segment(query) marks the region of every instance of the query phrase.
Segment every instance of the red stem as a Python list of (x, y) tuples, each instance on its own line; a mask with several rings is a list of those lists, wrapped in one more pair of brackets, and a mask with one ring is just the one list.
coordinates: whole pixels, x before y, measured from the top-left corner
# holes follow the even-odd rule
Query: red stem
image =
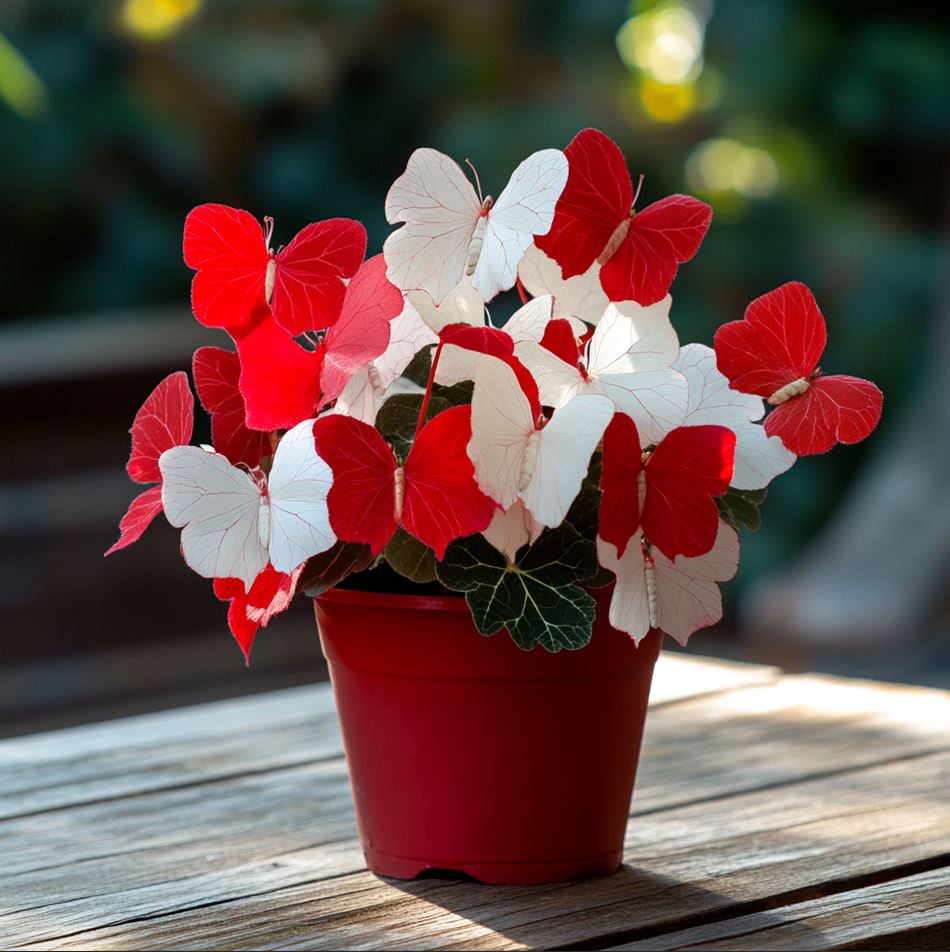
[(516, 284), (517, 288), (522, 304), (522, 305), (526, 305), (529, 300), (519, 274), (516, 279)]
[(414, 439), (418, 436), (424, 424), (436, 372), (443, 346), (443, 341), (440, 340), (433, 357), (424, 398), (420, 409), (420, 413), (415, 432)]

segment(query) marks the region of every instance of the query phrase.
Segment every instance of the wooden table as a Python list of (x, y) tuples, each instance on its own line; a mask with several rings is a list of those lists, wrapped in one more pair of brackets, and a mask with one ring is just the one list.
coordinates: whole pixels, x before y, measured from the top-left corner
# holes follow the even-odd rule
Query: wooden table
[(369, 948), (774, 949), (950, 947), (950, 698), (943, 692), (810, 676), (784, 676), (772, 669), (664, 654), (658, 668), (622, 871), (605, 879), (543, 887), (494, 887), (450, 880), (384, 881), (364, 871), (332, 700), (326, 684), (9, 740), (0, 746), (0, 946), (36, 949)]

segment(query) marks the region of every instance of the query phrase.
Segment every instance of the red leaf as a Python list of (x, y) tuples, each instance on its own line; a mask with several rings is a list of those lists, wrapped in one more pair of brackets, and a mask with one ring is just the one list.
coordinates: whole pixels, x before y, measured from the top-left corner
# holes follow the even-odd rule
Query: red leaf
[(323, 350), (309, 351), (300, 345), (267, 314), (247, 331), (235, 335), (241, 366), (239, 385), (246, 409), (246, 424), (251, 429), (267, 431), (290, 428), (303, 420), (314, 416), (319, 397)]
[(641, 520), (644, 536), (671, 560), (678, 556), (695, 557), (710, 551), (715, 543), (719, 521), (718, 511), (713, 498), (725, 494), (733, 475), (736, 436), (733, 431), (721, 426), (707, 425), (681, 427), (671, 431), (654, 450), (645, 466), (647, 489)]
[(570, 322), (564, 319), (553, 319), (547, 325), (539, 345), (545, 348), (571, 366), (577, 366), (580, 354), (580, 349)]
[(162, 510), (162, 503), (161, 486), (154, 486), (139, 494), (131, 503), (128, 510), (119, 523), (120, 537), (104, 554), (107, 556), (128, 546), (137, 541), (154, 519)]
[(395, 473), (397, 463), (392, 451), (375, 428), (356, 419), (337, 414), (320, 417), (313, 426), (317, 454), (325, 460), (333, 472), (333, 483), (327, 498), (331, 526), (339, 540), (368, 543), (376, 556), (390, 539), (398, 524), (395, 512)]
[(665, 297), (680, 265), (694, 256), (710, 224), (712, 212), (708, 205), (685, 195), (670, 196), (634, 214), (632, 185), (624, 157), (618, 146), (601, 131), (586, 128), (564, 150), (569, 162), (569, 179), (559, 201), (552, 227), (546, 235), (535, 237), (535, 245), (560, 264), (564, 279), (584, 273), (598, 257), (604, 262), (600, 272), (602, 286), (610, 301), (634, 300), (647, 307)]
[(766, 417), (765, 430), (768, 436), (778, 435), (789, 450), (799, 456), (823, 453), (831, 449), (837, 442), (852, 444), (863, 440), (874, 430), (882, 414), (883, 394), (873, 383), (859, 378), (835, 375), (815, 377), (806, 393), (779, 406)]
[[(192, 210), (186, 218), (183, 249), (186, 264), (197, 271), (192, 284), (192, 305), (196, 317), (202, 324), (242, 331), (268, 311), (265, 281), (272, 257), (262, 227), (250, 213), (219, 204), (204, 204)], [(310, 224), (273, 258), (274, 282), (269, 309), (278, 323), (294, 336), (330, 325), (338, 318), (344, 294), (343, 279), (352, 276), (363, 259), (367, 240), (362, 224), (345, 218)]]
[(662, 300), (668, 292), (680, 264), (690, 260), (696, 253), (710, 225), (712, 209), (703, 202), (685, 195), (673, 195), (651, 205), (633, 216), (627, 235), (617, 250), (602, 267), (600, 273), (602, 287), (610, 301), (634, 300), (645, 307)]
[(126, 470), (133, 480), (140, 483), (161, 482), (161, 475), (157, 460), (166, 449), (189, 443), (192, 435), (194, 411), (194, 400), (185, 372), (179, 371), (168, 376), (154, 389), (136, 414), (130, 432), (132, 436), (132, 451)]
[(338, 218), (311, 224), (302, 229), (289, 245), (277, 254), (275, 281), (271, 307), (275, 321), (294, 337), (308, 330), (318, 330), (332, 325), (339, 317), (345, 290), (343, 279), (353, 277), (363, 260), (366, 247), (366, 233), (362, 225), (355, 220)]
[(234, 464), (244, 463), (253, 468), (257, 466), (263, 457), (272, 454), (268, 434), (248, 429), (244, 400), (239, 389), (241, 366), (239, 354), (219, 348), (207, 346), (197, 349), (193, 359), (193, 377), (201, 403), (211, 416), (212, 443), (216, 451), (224, 455)]
[(800, 282), (790, 282), (751, 302), (742, 320), (729, 323), (719, 328), (715, 336), (715, 347), (718, 367), (736, 390), (769, 398), (791, 384), (801, 380), (807, 381), (807, 388), (781, 402), (765, 419), (765, 430), (768, 435), (778, 435), (789, 450), (799, 456), (827, 452), (836, 442), (855, 443), (867, 437), (877, 425), (882, 412), (883, 396), (874, 384), (862, 379), (846, 376), (821, 376), (817, 366), (826, 344), (825, 321), (810, 290)]
[[(628, 417), (618, 413), (605, 433), (601, 484), (603, 491), (600, 514), (599, 535), (616, 546), (620, 557), (637, 528), (643, 528), (644, 537), (670, 559), (703, 555), (715, 545), (719, 519), (714, 497), (725, 494), (733, 473), (736, 434), (724, 427), (712, 426), (681, 427), (671, 431), (652, 452), (644, 466), (641, 461), (641, 447), (636, 427)], [(645, 480), (645, 493), (641, 511), (640, 500), (641, 470)]]
[(232, 578), (214, 579), (214, 593), (221, 601), (229, 601), (228, 620), (230, 630), (238, 643), (249, 666), (251, 648), (259, 627), (266, 626), (273, 616), (286, 610), (292, 600), (303, 565), (292, 574), (281, 573), (268, 564), (255, 580), (250, 589), (246, 594), (242, 580)]
[(495, 502), (479, 490), (474, 474), (474, 466), (467, 453), (467, 446), (471, 438), (471, 406), (460, 406), (445, 410), (428, 422), (416, 438), (405, 462), (405, 493), (402, 517), (403, 525), (408, 532), (435, 550), (438, 559), (443, 559), (447, 544), (455, 539), (483, 531), (490, 523), (496, 508)]
[(337, 398), (353, 374), (386, 350), (390, 341), (390, 322), (401, 313), (404, 304), (401, 292), (386, 279), (386, 264), (382, 254), (369, 258), (359, 269), (347, 287), (340, 316), (327, 333), (324, 340), (325, 357), (321, 380), (322, 397), (321, 406)]
[(811, 291), (801, 282), (789, 282), (755, 300), (747, 307), (743, 320), (726, 323), (717, 330), (714, 341), (718, 368), (728, 378), (733, 389), (767, 398), (786, 385), (801, 378), (809, 378), (816, 369), (826, 344), (825, 322)]
[(570, 165), (568, 179), (557, 205), (551, 228), (546, 234), (534, 237), (536, 246), (561, 266), (564, 279), (584, 273), (601, 253), (620, 222), (629, 215), (633, 199), (632, 185), (624, 157), (618, 146), (607, 136), (598, 130), (589, 128), (579, 132), (564, 151)]
[(639, 499), (639, 477), (642, 469), (641, 446), (637, 428), (633, 420), (624, 413), (616, 413), (605, 431), (603, 439), (601, 485), (603, 492), (600, 509), (598, 534), (603, 540), (617, 546), (618, 558), (622, 557), (629, 541), (640, 525)]
[(266, 309), (265, 276), (269, 256), (262, 227), (249, 212), (218, 204), (204, 204), (193, 209), (185, 219), (183, 248), (185, 263), (197, 272), (192, 283), (192, 306), (196, 319), (207, 327), (245, 327), (257, 309)]
[(493, 356), (505, 360), (514, 354), (514, 342), (510, 335), (501, 329), (458, 323), (446, 325), (438, 334), (443, 344), (452, 344), (464, 349)]

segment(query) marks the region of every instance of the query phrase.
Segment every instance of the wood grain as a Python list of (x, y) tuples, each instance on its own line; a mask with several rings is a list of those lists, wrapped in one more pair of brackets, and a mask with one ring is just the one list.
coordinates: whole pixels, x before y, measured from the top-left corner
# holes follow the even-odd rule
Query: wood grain
[(380, 880), (363, 870), (331, 697), (325, 688), (304, 688), (0, 743), (0, 946), (43, 949), (220, 948), (680, 948), (827, 948), (886, 938), (888, 947), (908, 936), (928, 947), (942, 931), (950, 856), (950, 699), (943, 692), (891, 687), (810, 676), (782, 677), (772, 670), (717, 664), (667, 654), (660, 665), (628, 836), (625, 869), (603, 880), (538, 887), (487, 887), (467, 882), (424, 880), (408, 883)]

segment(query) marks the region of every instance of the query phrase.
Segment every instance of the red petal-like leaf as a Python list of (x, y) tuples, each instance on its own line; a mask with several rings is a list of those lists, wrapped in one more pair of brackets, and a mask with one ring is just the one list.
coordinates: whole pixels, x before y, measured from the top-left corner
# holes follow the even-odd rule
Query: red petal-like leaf
[(192, 284), (192, 305), (195, 316), (200, 323), (214, 327), (245, 327), (257, 309), (266, 309), (265, 276), (269, 256), (260, 224), (252, 215), (245, 211), (218, 204), (207, 204), (195, 207), (185, 220), (183, 250), (186, 264), (197, 271)]
[(139, 494), (131, 503), (128, 510), (119, 523), (120, 537), (104, 554), (107, 556), (130, 545), (137, 541), (154, 519), (162, 510), (162, 503), (161, 486), (154, 486)]
[(443, 344), (451, 344), (471, 351), (485, 354), (505, 360), (514, 353), (514, 343), (512, 337), (501, 329), (458, 323), (446, 325), (438, 334)]
[(302, 229), (289, 245), (277, 255), (275, 281), (270, 307), (276, 322), (293, 336), (298, 336), (306, 331), (327, 328), (339, 318), (345, 290), (343, 279), (352, 277), (363, 260), (366, 247), (366, 233), (362, 225), (354, 220), (338, 218), (311, 224)]
[(318, 455), (327, 462), (333, 472), (333, 483), (327, 498), (331, 526), (339, 540), (368, 543), (377, 555), (389, 540), (397, 527), (395, 512), (395, 472), (397, 463), (392, 451), (375, 428), (356, 419), (337, 414), (320, 417), (314, 424), (315, 447)]
[(193, 359), (193, 377), (201, 403), (211, 416), (212, 443), (216, 451), (226, 456), (233, 464), (244, 463), (253, 468), (259, 464), (261, 459), (271, 453), (270, 441), (266, 433), (249, 429), (246, 425), (246, 413), (244, 401), (239, 388), (241, 365), (239, 354), (220, 348), (208, 346), (197, 349)]
[(769, 436), (777, 435), (791, 452), (801, 456), (827, 452), (838, 442), (852, 444), (863, 440), (874, 430), (882, 414), (883, 394), (872, 382), (848, 376), (820, 376), (812, 380), (808, 391), (779, 406), (765, 418), (765, 431)]
[(359, 269), (347, 287), (340, 316), (327, 333), (324, 341), (325, 357), (321, 380), (322, 397), (321, 406), (338, 397), (354, 373), (370, 361), (384, 353), (390, 342), (390, 322), (401, 313), (404, 303), (402, 293), (387, 280), (385, 260), (381, 254), (368, 259)]
[(445, 410), (428, 422), (416, 438), (405, 462), (405, 494), (402, 519), (405, 530), (435, 550), (438, 559), (443, 559), (447, 544), (455, 539), (481, 532), (489, 526), (496, 508), (495, 502), (479, 490), (474, 474), (474, 466), (467, 453), (467, 446), (471, 438), (471, 406), (460, 406)]
[(610, 301), (634, 300), (645, 307), (662, 300), (668, 292), (680, 264), (690, 260), (696, 253), (710, 225), (712, 209), (703, 202), (685, 195), (674, 195), (655, 203), (634, 215), (625, 239), (601, 269), (600, 276), (603, 289)]
[(706, 425), (681, 427), (673, 430), (660, 442), (646, 463), (646, 495), (641, 520), (644, 536), (671, 560), (678, 556), (695, 557), (709, 552), (715, 543), (719, 520), (714, 498), (725, 493), (733, 476), (736, 437), (733, 431), (721, 426)]
[(290, 428), (305, 419), (314, 416), (319, 398), (323, 350), (308, 351), (299, 344), (267, 314), (247, 331), (235, 335), (241, 366), (239, 385), (246, 409), (246, 424), (251, 429), (267, 431)]
[(728, 378), (733, 389), (767, 398), (783, 387), (801, 378), (809, 378), (816, 368), (826, 345), (825, 321), (809, 288), (800, 282), (790, 282), (754, 300), (748, 307), (743, 320), (727, 323), (717, 330), (714, 341), (718, 369)]
[(604, 433), (602, 459), (601, 486), (603, 491), (600, 508), (598, 534), (603, 540), (617, 546), (618, 558), (622, 557), (629, 540), (640, 526), (639, 505), (639, 478), (642, 467), (642, 452), (638, 430), (633, 420), (624, 413), (616, 413)]
[(245, 593), (244, 584), (240, 579), (228, 578), (214, 580), (214, 593), (221, 601), (230, 601), (228, 616), (229, 627), (240, 647), (249, 666), (251, 648), (259, 627), (266, 626), (273, 616), (286, 610), (292, 600), (303, 566), (291, 574), (278, 572), (269, 563), (255, 580), (250, 589)]
[(577, 366), (580, 354), (580, 349), (571, 324), (567, 319), (554, 319), (547, 324), (540, 345), (571, 366)]
[(631, 180), (622, 151), (607, 135), (595, 129), (585, 129), (578, 133), (565, 150), (569, 165), (568, 181), (559, 199), (551, 229), (544, 235), (534, 237), (536, 246), (560, 265), (565, 279), (584, 273), (601, 253), (617, 227), (630, 213), (633, 197)]
[(157, 460), (166, 449), (189, 443), (192, 435), (194, 412), (194, 399), (185, 372), (178, 371), (163, 379), (151, 393), (137, 413), (130, 431), (132, 438), (132, 451), (126, 470), (133, 480), (140, 483), (161, 482), (161, 475)]

